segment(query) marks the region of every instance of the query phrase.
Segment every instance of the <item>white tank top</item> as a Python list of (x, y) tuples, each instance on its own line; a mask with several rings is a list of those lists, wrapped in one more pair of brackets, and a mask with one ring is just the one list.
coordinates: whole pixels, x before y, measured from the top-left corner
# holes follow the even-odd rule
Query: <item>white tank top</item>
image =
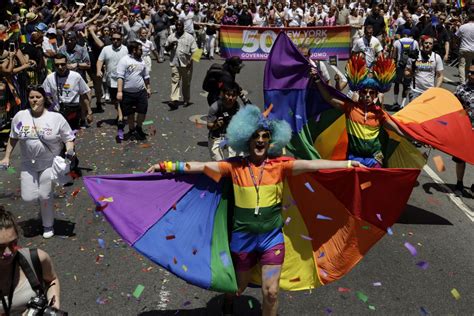
[[(31, 298), (36, 296), (36, 293), (34, 292), (23, 271), (20, 271), (20, 280), (17, 286), (14, 291), (10, 313), (11, 316), (17, 316), (21, 315), (26, 309), (26, 305)], [(0, 304), (0, 315), (5, 313), (4, 309), (2, 304)], [(8, 294), (4, 298), (8, 305)]]

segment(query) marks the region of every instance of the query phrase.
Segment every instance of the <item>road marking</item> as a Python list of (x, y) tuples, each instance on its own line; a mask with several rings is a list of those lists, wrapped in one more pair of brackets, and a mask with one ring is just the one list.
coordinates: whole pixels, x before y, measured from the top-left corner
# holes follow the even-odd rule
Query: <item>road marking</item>
[[(453, 192), (449, 193), (448, 192), (448, 196), (451, 200), (460, 210), (464, 212), (469, 219), (474, 222), (474, 212), (463, 202), (461, 198), (456, 196)], [(451, 191), (451, 190), (445, 183), (438, 175), (438, 174), (427, 165), (426, 164), (423, 168), (423, 169), (435, 182), (447, 190), (447, 192)]]
[(169, 280), (166, 277), (170, 275), (171, 274), (167, 271), (164, 271), (165, 278), (163, 279), (159, 294), (159, 300), (158, 308), (161, 310), (166, 310), (167, 308), (167, 304), (169, 301), (170, 292), (166, 290), (165, 285)]

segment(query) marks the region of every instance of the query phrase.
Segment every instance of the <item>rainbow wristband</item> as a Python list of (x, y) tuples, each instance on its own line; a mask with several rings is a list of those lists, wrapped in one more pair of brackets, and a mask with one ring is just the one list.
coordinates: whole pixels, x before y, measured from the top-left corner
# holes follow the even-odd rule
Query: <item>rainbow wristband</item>
[(159, 162), (160, 172), (164, 172), (165, 171), (165, 167), (164, 162)]
[(175, 172), (178, 173), (179, 173), (179, 161), (175, 161)]
[(171, 161), (165, 161), (165, 168), (167, 173), (171, 173), (172, 165)]
[(185, 163), (184, 162), (180, 162), (180, 167), (181, 173), (184, 173)]

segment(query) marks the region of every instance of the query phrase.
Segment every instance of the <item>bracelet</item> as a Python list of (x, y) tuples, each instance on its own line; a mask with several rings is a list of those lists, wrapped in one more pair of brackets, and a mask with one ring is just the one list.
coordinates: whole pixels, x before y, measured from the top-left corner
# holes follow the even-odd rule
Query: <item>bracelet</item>
[(175, 172), (178, 173), (179, 173), (179, 161), (176, 161), (175, 164)]
[(352, 162), (353, 161), (349, 160), (347, 162), (347, 168), (352, 168)]
[(185, 163), (181, 161), (180, 163), (180, 167), (181, 173), (184, 173), (185, 169)]
[(161, 172), (165, 171), (165, 167), (164, 162), (159, 162), (159, 167)]

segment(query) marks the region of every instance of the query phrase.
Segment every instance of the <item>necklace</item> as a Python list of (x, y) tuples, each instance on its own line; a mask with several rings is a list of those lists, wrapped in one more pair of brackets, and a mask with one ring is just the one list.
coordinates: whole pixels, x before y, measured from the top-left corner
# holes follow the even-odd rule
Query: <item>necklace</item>
[(264, 160), (260, 168), (260, 173), (258, 183), (253, 172), (250, 162), (247, 159), (247, 163), (249, 168), (250, 175), (256, 191), (257, 195), (256, 205), (254, 213), (255, 216), (260, 215), (259, 206), (259, 202), (260, 198), (259, 193), (260, 185), (263, 177), (264, 169), (266, 163), (266, 159), (265, 162)]

